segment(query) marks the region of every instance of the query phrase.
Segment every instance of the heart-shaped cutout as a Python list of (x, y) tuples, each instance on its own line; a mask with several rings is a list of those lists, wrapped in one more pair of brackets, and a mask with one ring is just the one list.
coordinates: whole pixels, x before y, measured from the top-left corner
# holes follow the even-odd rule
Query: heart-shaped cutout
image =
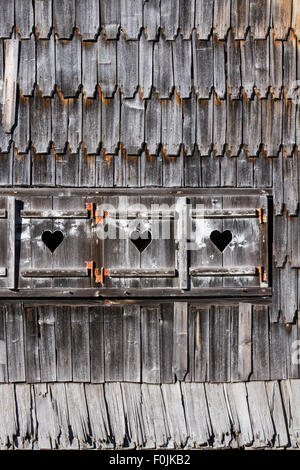
[(210, 234), (210, 238), (211, 240), (218, 249), (222, 252), (224, 251), (227, 246), (228, 246), (232, 239), (232, 233), (228, 230), (223, 231), (225, 232), (219, 232), (217, 229)]
[(142, 234), (140, 231), (136, 230), (131, 233), (130, 239), (131, 241), (140, 252), (141, 253), (148, 247), (152, 240), (152, 237), (150, 232), (145, 230)]
[(59, 231), (52, 232), (50, 231), (44, 231), (42, 235), (42, 240), (49, 250), (53, 253), (62, 242), (64, 238), (63, 232)]

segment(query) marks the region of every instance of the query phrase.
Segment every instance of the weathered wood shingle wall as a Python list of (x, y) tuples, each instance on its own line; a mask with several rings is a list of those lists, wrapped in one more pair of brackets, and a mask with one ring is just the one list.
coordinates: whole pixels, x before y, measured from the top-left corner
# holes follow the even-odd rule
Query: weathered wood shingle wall
[[(273, 308), (264, 307), (263, 313), (252, 326), (252, 336), (261, 331), (265, 342), (252, 344), (253, 367), (263, 368), (255, 373), (261, 379), (291, 377), (298, 374), (291, 366), (290, 343), (298, 337), (297, 313), (300, 258), (298, 237), (300, 108), (299, 104), (300, 0), (121, 0), (33, 0), (0, 0), (0, 79), (4, 89), (0, 117), (0, 182), (1, 186), (88, 187), (133, 187), (272, 188), (274, 208), (274, 243)], [(205, 375), (205, 380), (215, 380), (213, 374), (220, 374), (219, 380), (234, 380), (234, 368), (225, 365)], [(216, 321), (217, 328), (225, 328), (222, 322), (236, 316), (219, 306), (220, 322)], [(28, 337), (34, 341), (39, 327), (34, 318), (26, 327), (33, 329)], [(29, 343), (28, 350), (36, 368), (39, 361), (34, 344)], [(25, 381), (25, 362), (15, 374)], [(168, 366), (164, 365), (159, 380), (167, 380)], [(218, 342), (212, 331), (208, 344)], [(197, 372), (189, 370), (192, 380), (198, 380)], [(286, 328), (280, 321), (294, 324)], [(284, 344), (279, 354), (278, 341)], [(45, 354), (41, 343), (39, 354)], [(189, 338), (194, 338), (192, 325)], [(49, 332), (55, 327), (49, 322)], [(113, 336), (110, 343), (119, 342)], [(12, 358), (18, 352), (11, 349)], [(190, 353), (197, 355), (193, 346)]]
[(150, 305), (123, 305), (108, 306), (52, 305), (28, 306), (20, 304), (8, 304), (1, 307), (0, 327), (1, 355), (0, 382), (76, 382), (97, 383), (123, 381), (127, 382), (170, 383), (177, 381), (214, 383), (299, 378), (299, 324), (288, 326), (270, 321), (269, 306), (244, 304), (236, 305), (190, 305), (184, 317), (180, 308), (178, 312), (172, 303)]

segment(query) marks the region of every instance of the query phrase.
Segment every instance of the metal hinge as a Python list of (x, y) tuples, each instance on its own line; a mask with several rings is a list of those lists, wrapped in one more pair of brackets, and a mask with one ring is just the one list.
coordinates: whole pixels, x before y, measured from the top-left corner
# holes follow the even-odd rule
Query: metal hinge
[(108, 276), (109, 272), (107, 268), (102, 267), (98, 268), (95, 267), (95, 262), (93, 261), (87, 261), (86, 264), (87, 269), (90, 270), (90, 274), (92, 278), (95, 278), (95, 282), (98, 283), (103, 283), (104, 281), (104, 276)]
[(266, 271), (265, 270), (264, 266), (257, 266), (256, 268), (258, 272), (259, 276), (260, 283), (267, 283), (268, 281), (268, 276)]
[(95, 203), (91, 202), (87, 203), (86, 204), (86, 210), (89, 211), (90, 215), (90, 218), (95, 219), (96, 223), (96, 224), (101, 223), (103, 223), (105, 217), (108, 217), (108, 211), (101, 209), (100, 211), (95, 208), (96, 207)]
[(267, 214), (263, 208), (258, 208), (260, 209), (257, 209), (259, 220), (261, 224), (266, 223), (267, 223)]

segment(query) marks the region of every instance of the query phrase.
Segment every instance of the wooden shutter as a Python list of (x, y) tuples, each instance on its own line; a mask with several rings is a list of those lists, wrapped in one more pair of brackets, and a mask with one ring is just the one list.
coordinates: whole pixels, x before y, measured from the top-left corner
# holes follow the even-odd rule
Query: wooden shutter
[[(103, 198), (101, 205), (97, 209), (99, 213), (106, 214), (104, 223), (107, 230), (116, 230), (116, 239), (107, 238), (102, 243), (102, 265), (104, 269), (104, 274), (103, 286), (107, 288), (136, 289), (167, 289), (178, 288), (184, 289), (188, 286), (186, 245), (184, 239), (176, 240), (176, 236), (180, 231), (184, 217), (184, 208), (185, 198), (178, 198), (159, 196), (132, 196)], [(132, 239), (138, 232), (148, 240), (149, 244), (143, 251), (139, 250)], [(114, 210), (111, 212), (105, 208), (114, 205)]]
[[(197, 236), (194, 235), (195, 246), (190, 253), (190, 266), (191, 288), (209, 289), (213, 288), (218, 289), (260, 287), (264, 288), (268, 286), (268, 228), (267, 219), (268, 213), (267, 196), (225, 196), (192, 198), (193, 209), (192, 214), (192, 227)], [(226, 243), (226, 237), (230, 232), (232, 239), (222, 251), (211, 239), (213, 231), (219, 233), (221, 241), (223, 236)]]
[[(92, 239), (90, 214), (86, 207), (86, 200), (82, 197), (56, 197), (39, 196), (24, 199), (23, 207), (20, 211), (20, 237), (21, 241), (20, 260), (20, 273), (19, 288), (63, 288), (67, 287), (78, 288), (85, 288), (90, 287), (91, 281), (86, 262), (90, 260)], [(43, 241), (42, 236), (46, 232), (52, 234), (63, 233), (63, 239), (56, 249), (52, 252)]]

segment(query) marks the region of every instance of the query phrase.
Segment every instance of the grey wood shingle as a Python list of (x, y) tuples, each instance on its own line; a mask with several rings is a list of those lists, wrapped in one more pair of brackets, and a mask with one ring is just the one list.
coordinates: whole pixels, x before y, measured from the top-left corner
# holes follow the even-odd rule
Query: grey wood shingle
[(56, 83), (65, 97), (74, 97), (77, 93), (81, 84), (81, 40), (76, 36), (71, 40), (57, 40), (56, 43)]
[(52, 25), (52, 0), (34, 0), (34, 7), (35, 25), (35, 29), (39, 38), (42, 39), (47, 39), (50, 33)]
[(83, 40), (94, 40), (99, 30), (100, 23), (99, 16), (99, 0), (76, 0), (76, 26), (79, 30), (81, 36)]
[(75, 0), (66, 0), (63, 2), (60, 0), (52, 0), (53, 4), (53, 26), (60, 39), (69, 39), (73, 33), (73, 29), (75, 26), (75, 12), (76, 14), (75, 5)]
[(33, 30), (34, 24), (34, 19), (33, 2), (24, 0), (14, 0), (15, 6), (15, 22), (16, 28), (22, 38), (29, 38)]
[[(19, 87), (21, 92), (23, 96), (28, 96), (32, 95), (34, 85), (36, 81), (36, 47), (35, 38), (32, 36), (30, 40), (20, 40), (20, 56), (19, 60), (18, 81)], [(47, 73), (51, 74), (51, 70)]]
[(40, 90), (43, 96), (50, 97), (54, 91), (56, 79), (60, 80), (58, 74), (59, 67), (57, 67), (57, 76), (55, 76), (55, 42), (53, 34), (50, 39), (42, 40), (38, 40), (36, 46), (36, 56), (37, 54), (36, 64), (37, 82)]
[(116, 62), (117, 56), (116, 41), (112, 40), (106, 40), (100, 35), (98, 38), (98, 82), (100, 86), (101, 91), (106, 98), (112, 97), (116, 87), (117, 83), (117, 66)]

